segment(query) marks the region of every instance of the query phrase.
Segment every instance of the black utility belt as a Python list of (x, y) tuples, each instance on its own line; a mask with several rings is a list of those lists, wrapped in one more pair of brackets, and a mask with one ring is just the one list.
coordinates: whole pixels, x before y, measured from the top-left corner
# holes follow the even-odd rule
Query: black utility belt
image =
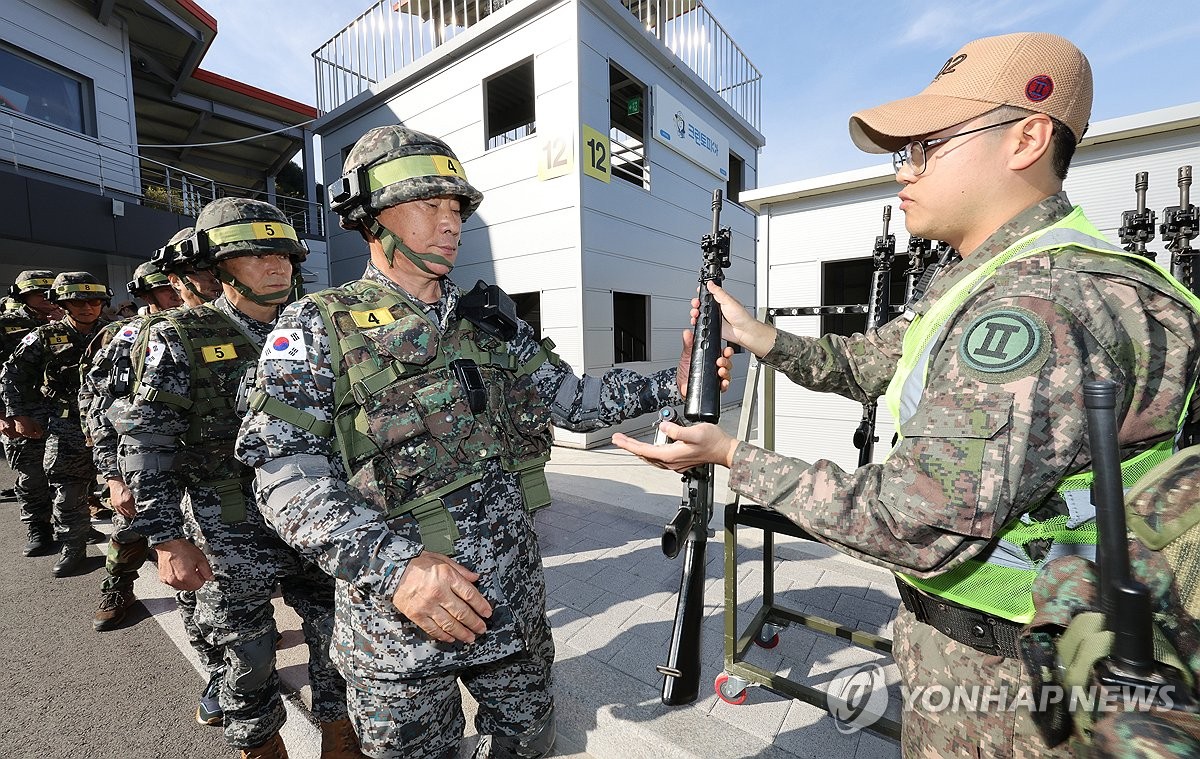
[(1015, 658), (1020, 655), (1019, 642), (1021, 624), (955, 603), (929, 594), (897, 578), (897, 584), (902, 602), (918, 621), (933, 627), (952, 639), (987, 655)]

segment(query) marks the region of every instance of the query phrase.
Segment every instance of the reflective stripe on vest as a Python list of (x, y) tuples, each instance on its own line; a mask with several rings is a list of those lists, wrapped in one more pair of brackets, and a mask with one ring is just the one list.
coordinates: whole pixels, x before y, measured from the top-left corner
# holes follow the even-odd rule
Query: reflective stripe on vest
[[(1075, 554), (1094, 561), (1097, 536), (1090, 494), (1093, 473), (1087, 470), (1063, 479), (1056, 490), (1068, 505), (1069, 514), (1037, 522), (1026, 514), (1000, 531), (984, 558), (967, 560), (950, 571), (925, 580), (897, 572), (898, 578), (928, 593), (980, 611), (1021, 623), (1031, 621), (1034, 611), (1031, 588), (1040, 568), (1049, 560)], [(986, 280), (1006, 263), (1057, 248), (1071, 247), (1128, 258), (1157, 272), (1200, 314), (1200, 299), (1151, 260), (1125, 252), (1105, 241), (1077, 207), (1055, 224), (1024, 237), (959, 282), (935, 302), (927, 314), (916, 316), (904, 335), (902, 356), (884, 399), (898, 429), (913, 415), (922, 399), (931, 352), (945, 324)], [(1121, 462), (1122, 478), (1126, 489), (1173, 453), (1174, 441), (1168, 440)], [(1023, 546), (1033, 541), (1052, 541), (1042, 559), (1033, 561)], [(1182, 430), (1195, 384), (1189, 390), (1176, 426)]]

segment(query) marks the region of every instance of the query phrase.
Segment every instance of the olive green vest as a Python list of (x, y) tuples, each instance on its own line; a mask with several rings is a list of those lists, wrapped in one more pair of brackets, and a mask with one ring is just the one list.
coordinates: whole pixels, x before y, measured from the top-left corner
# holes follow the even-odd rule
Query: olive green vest
[[(532, 511), (551, 502), (544, 470), (552, 441), (550, 408), (533, 383), (532, 374), (546, 360), (558, 363), (551, 340), (544, 340), (540, 352), (520, 366), (505, 343), (452, 314), (448, 329), (442, 333), (419, 306), (400, 293), (365, 279), (307, 296), (317, 305), (329, 336), (335, 380), (334, 424), (325, 424), (258, 393), (252, 398), (250, 406), (324, 436), (332, 435), (347, 472), (350, 486), (390, 518), (411, 513), (418, 522), (425, 547), (450, 556), (458, 531), (440, 498), (479, 480), (490, 461), (497, 458), (503, 469), (519, 475), (526, 508)], [(466, 358), (477, 363), (487, 395), (484, 407), (473, 414), (461, 381), (450, 362)]]
[(243, 489), (253, 481), (254, 471), (234, 458), (234, 448), (242, 417), (236, 410), (236, 396), (246, 371), (256, 366), (261, 347), (225, 314), (207, 302), (195, 308), (174, 310), (153, 316), (142, 327), (134, 353), (139, 358), (136, 374), (141, 378), (151, 324), (159, 320), (167, 321), (175, 328), (188, 358), (190, 395), (186, 398), (142, 383), (137, 392), (149, 401), (174, 405), (187, 415), (189, 428), (181, 438), (178, 455), (179, 471), (190, 485), (214, 489), (220, 497), (222, 520), (228, 523), (243, 521), (247, 512)]
[(39, 335), (46, 352), (42, 388), (42, 394), (53, 403), (57, 413), (63, 416), (79, 414), (78, 397), (81, 384), (78, 366), (84, 356), (87, 345), (96, 333), (95, 329), (89, 334), (81, 334), (65, 320), (48, 324), (40, 328)]

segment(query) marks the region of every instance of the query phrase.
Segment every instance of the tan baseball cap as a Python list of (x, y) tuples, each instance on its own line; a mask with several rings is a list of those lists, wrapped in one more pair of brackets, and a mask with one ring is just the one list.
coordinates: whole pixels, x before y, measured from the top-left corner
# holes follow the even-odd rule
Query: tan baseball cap
[(1073, 43), (1057, 35), (1031, 32), (988, 37), (969, 42), (947, 60), (930, 84), (919, 94), (855, 113), (851, 116), (849, 127), (851, 138), (860, 149), (874, 154), (898, 151), (912, 138), (930, 134), (977, 117), (1002, 105), (1008, 105), (1051, 116), (1068, 125), (1078, 142), (1087, 128), (1092, 102), (1092, 76), (1089, 61)]

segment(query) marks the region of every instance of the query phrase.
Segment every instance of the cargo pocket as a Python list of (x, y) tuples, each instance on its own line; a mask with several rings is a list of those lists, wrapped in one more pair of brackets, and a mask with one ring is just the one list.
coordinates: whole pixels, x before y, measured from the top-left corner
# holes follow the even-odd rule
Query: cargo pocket
[(906, 477), (912, 484), (904, 490), (904, 497), (895, 507), (920, 523), (963, 535), (992, 534), (999, 500), (1005, 489), (1011, 433), (1012, 395), (1007, 393), (992, 392), (979, 394), (930, 393), (923, 398), (914, 415), (900, 427), (904, 440), (900, 453), (905, 466), (913, 466), (912, 476)]

